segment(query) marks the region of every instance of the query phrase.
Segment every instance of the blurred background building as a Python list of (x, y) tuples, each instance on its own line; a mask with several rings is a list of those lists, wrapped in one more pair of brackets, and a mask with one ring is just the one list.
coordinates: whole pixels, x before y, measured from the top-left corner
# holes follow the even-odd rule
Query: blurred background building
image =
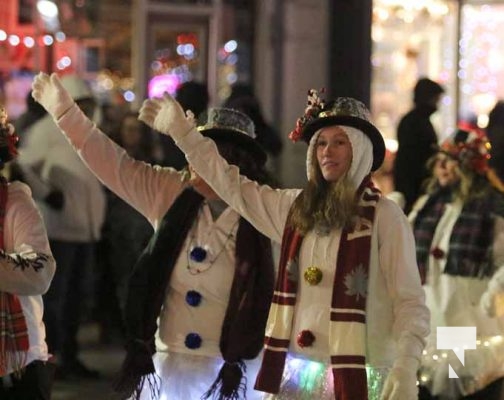
[(173, 93), (180, 84), (193, 80), (208, 83), (211, 105), (221, 105), (235, 83), (251, 84), (261, 103), (265, 116), (281, 133), (285, 144), (283, 152), (275, 162), (283, 184), (292, 185), (303, 183), (305, 176), (292, 176), (292, 171), (302, 170), (291, 165), (304, 163), (304, 147), (289, 144), (286, 137), (305, 107), (305, 94), (309, 88), (326, 88), (326, 96), (349, 95), (360, 98), (370, 105), (374, 119), (386, 138), (389, 149), (393, 152), (395, 144), (395, 131), (399, 118), (410, 108), (412, 88), (419, 76), (427, 76), (443, 84), (448, 90), (434, 122), (440, 135), (445, 137), (460, 120), (469, 120), (485, 127), (491, 107), (504, 95), (504, 51), (504, 39), (498, 32), (504, 21), (504, 0), (485, 1), (477, 0), (200, 0), (2, 0), (0, 11), (0, 95), (13, 120), (23, 112), (32, 77), (38, 71), (81, 74), (89, 80), (101, 104), (136, 109), (145, 97), (158, 95), (165, 91)]

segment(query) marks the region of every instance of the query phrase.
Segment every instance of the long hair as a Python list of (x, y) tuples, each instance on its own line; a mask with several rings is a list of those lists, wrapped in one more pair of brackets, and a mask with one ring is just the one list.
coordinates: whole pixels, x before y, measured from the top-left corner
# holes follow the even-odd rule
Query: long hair
[(306, 234), (310, 230), (314, 229), (321, 233), (327, 233), (332, 229), (337, 228), (350, 227), (354, 225), (358, 213), (356, 189), (346, 173), (342, 178), (335, 182), (329, 182), (324, 179), (320, 170), (313, 157), (311, 166), (314, 173), (314, 179), (308, 181), (306, 186), (303, 191), (296, 199), (291, 210), (291, 219), (292, 223), (302, 234)]
[[(458, 164), (455, 171), (460, 179), (452, 185), (452, 191), (453, 197), (465, 203), (475, 198), (479, 198), (487, 195), (491, 187), (486, 177), (477, 173), (471, 169), (465, 167), (459, 163)], [(427, 167), (430, 172), (430, 177), (425, 181), (426, 194), (432, 194), (441, 188), (434, 173), (434, 169), (437, 157), (437, 153), (427, 161)]]

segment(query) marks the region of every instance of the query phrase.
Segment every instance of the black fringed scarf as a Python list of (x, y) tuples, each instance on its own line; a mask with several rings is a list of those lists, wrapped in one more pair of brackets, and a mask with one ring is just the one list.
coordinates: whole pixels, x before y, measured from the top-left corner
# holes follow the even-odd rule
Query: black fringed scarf
[[(158, 229), (137, 262), (130, 278), (128, 297), (126, 307), (126, 326), (128, 337), (126, 347), (127, 353), (115, 385), (115, 390), (127, 398), (139, 399), (144, 383), (148, 383), (153, 398), (159, 398), (160, 387), (152, 359), (155, 352), (154, 336), (157, 329), (157, 321), (174, 266), (190, 228), (198, 213), (203, 197), (191, 189), (186, 189), (179, 196), (163, 218)], [(270, 241), (251, 226), (248, 222), (241, 218), (238, 229), (236, 243), (236, 266), (228, 304), (222, 328), (220, 340), (220, 349), (225, 362), (215, 381), (203, 398), (208, 399), (212, 398), (222, 400), (244, 397), (246, 388), (244, 359), (254, 359), (262, 349), (265, 327), (274, 285), (274, 272)]]

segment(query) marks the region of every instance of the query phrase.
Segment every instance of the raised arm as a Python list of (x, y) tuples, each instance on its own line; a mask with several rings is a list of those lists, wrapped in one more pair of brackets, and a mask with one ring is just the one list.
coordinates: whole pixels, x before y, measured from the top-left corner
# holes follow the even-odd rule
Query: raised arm
[(102, 183), (145, 216), (153, 223), (169, 206), (183, 188), (180, 174), (173, 169), (157, 167), (132, 159), (121, 147), (117, 145), (98, 129), (94, 123), (85, 116), (62, 85), (55, 73), (50, 76), (41, 73), (35, 77), (32, 87), (33, 91), (33, 96), (51, 115), (58, 126), (70, 142), (81, 158)]
[(215, 143), (210, 139), (203, 137), (195, 127), (192, 120), (186, 118), (180, 105), (168, 95), (158, 99), (146, 100), (141, 108), (139, 118), (160, 132), (171, 135), (177, 144), (186, 155), (188, 162), (195, 170), (213, 189), (220, 197), (264, 234), (276, 242), (280, 242), (289, 210), (300, 190), (284, 190), (274, 189), (266, 185), (261, 185), (240, 175), (238, 167), (229, 164), (219, 154)]
[(54, 274), (56, 266), (51, 253), (43, 220), (36, 206), (31, 197), (29, 188), (22, 183), (13, 183), (10, 188), (4, 225), (4, 234), (5, 250), (0, 251), (0, 291), (18, 295), (41, 295), (47, 291)]

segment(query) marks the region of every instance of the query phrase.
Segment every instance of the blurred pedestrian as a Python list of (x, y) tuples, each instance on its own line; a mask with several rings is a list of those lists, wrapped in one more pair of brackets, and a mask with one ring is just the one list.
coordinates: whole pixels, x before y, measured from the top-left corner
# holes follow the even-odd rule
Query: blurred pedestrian
[(439, 102), (444, 91), (443, 87), (437, 83), (427, 78), (420, 78), (415, 85), (413, 96), (414, 107), (400, 121), (397, 131), (398, 149), (396, 154), (393, 172), (395, 191), (402, 193), (405, 199), (404, 211), (408, 213), (415, 202), (422, 192), (422, 185), (429, 175), (426, 165), (427, 160), (435, 153), (438, 140), (435, 130), (430, 120), (430, 116), (437, 111)]
[(486, 128), (486, 133), (491, 145), (489, 166), (492, 167), (497, 174), (500, 180), (504, 181), (504, 101), (498, 101), (490, 112), (488, 124)]
[[(106, 188), (107, 204), (106, 215), (102, 230), (102, 235), (99, 245), (99, 256), (97, 261), (98, 289), (97, 311), (101, 329), (100, 334), (101, 341), (105, 343), (112, 341), (115, 334), (124, 335), (124, 323), (127, 289), (129, 277), (138, 258), (147, 244), (153, 232), (152, 227), (144, 216), (110, 190)], [(152, 142), (150, 128), (137, 119), (138, 114), (134, 112), (127, 112), (120, 123), (118, 133), (109, 136), (126, 151), (128, 155), (136, 160), (149, 163), (153, 162)]]
[[(260, 106), (259, 101), (255, 95), (251, 86), (244, 84), (234, 84), (231, 89), (231, 93), (224, 103), (223, 107), (239, 110), (250, 117), (254, 123), (257, 139), (261, 145), (271, 156), (275, 157), (279, 156), (282, 150), (283, 144), (279, 134), (265, 119)], [(175, 99), (180, 102), (178, 97)], [(180, 104), (184, 107), (182, 103)]]
[(25, 134), (29, 127), (43, 117), (46, 113), (45, 109), (33, 99), (31, 91), (26, 95), (26, 108), (25, 112), (18, 117), (13, 124), (16, 132), (20, 138), (20, 144), (25, 138)]
[[(78, 357), (79, 349), (77, 335), (84, 309), (93, 295), (93, 265), (95, 261), (95, 246), (100, 237), (100, 233), (105, 214), (105, 194), (100, 183), (89, 170), (74, 151), (71, 145), (59, 132), (58, 128), (49, 114), (30, 127), (27, 139), (20, 149), (19, 163), (24, 177), (31, 189), (44, 218), (52, 252), (59, 268), (50, 289), (44, 296), (45, 309), (44, 320), (46, 326), (49, 351), (57, 356), (57, 377), (98, 378), (99, 372), (84, 365)], [(67, 75), (62, 78), (62, 82), (77, 103), (88, 116), (93, 116), (96, 104), (91, 91), (86, 82), (76, 75)]]
[[(427, 193), (417, 200), (409, 217), (414, 229), (417, 261), (426, 293), (426, 302), (431, 312), (431, 333), (422, 361), (420, 373), (421, 399), (438, 400), (467, 399), (476, 400), (500, 400), (504, 398), (504, 311), (496, 306), (498, 297), (504, 295), (504, 194), (492, 187), (487, 179), (489, 146), (486, 138), (473, 131), (459, 130), (441, 144), (429, 164), (431, 175), (427, 187)], [(465, 351), (465, 361), (462, 366), (455, 353), (437, 349), (437, 327), (468, 327), (476, 329), (476, 348)], [(449, 370), (453, 370), (460, 379), (450, 379)]]
[[(43, 308), (42, 294), (46, 292), (54, 275), (56, 265), (51, 253), (43, 219), (32, 198), (28, 186), (20, 182), (9, 182), (0, 174), (0, 365), (0, 399), (5, 400), (50, 400), (52, 373), (48, 360), (49, 355), (45, 337), (45, 328), (42, 320)], [(7, 117), (5, 110), (0, 108), (0, 170), (17, 157), (16, 143), (18, 139), (13, 126), (7, 123)]]

